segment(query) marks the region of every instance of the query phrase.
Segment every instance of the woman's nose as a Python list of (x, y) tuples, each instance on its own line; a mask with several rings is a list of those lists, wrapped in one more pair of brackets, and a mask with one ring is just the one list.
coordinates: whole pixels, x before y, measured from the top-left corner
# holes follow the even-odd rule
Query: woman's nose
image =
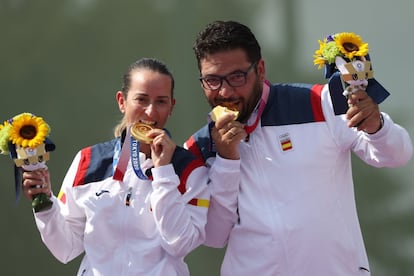
[(150, 118), (150, 115), (154, 114), (155, 110), (155, 106), (151, 103), (152, 104), (148, 104), (145, 108), (145, 112)]

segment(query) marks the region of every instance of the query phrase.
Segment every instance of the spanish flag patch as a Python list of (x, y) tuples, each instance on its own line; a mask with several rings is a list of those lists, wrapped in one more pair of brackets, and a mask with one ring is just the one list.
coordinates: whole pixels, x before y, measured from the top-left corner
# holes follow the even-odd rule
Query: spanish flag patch
[(293, 145), (291, 140), (290, 137), (289, 133), (285, 133), (285, 134), (279, 136), (279, 139), (282, 151), (284, 152), (286, 151), (293, 150)]

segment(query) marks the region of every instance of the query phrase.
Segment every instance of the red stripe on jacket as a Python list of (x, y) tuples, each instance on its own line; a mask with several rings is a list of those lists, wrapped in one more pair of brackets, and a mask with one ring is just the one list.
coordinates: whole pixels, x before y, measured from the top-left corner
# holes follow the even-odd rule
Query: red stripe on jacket
[(194, 154), (199, 160), (203, 160), (203, 157), (201, 152), (198, 146), (197, 145), (195, 140), (193, 136), (191, 136), (185, 143), (186, 146), (188, 150)]
[(87, 173), (90, 164), (92, 151), (92, 147), (84, 148), (81, 152), (81, 157), (76, 175), (74, 181), (73, 186), (77, 186), (82, 185), (85, 183), (85, 177)]
[(316, 84), (312, 86), (311, 91), (311, 104), (315, 122), (318, 122), (325, 121), (325, 118), (322, 109), (321, 95), (324, 85), (318, 84)]
[(182, 195), (183, 194), (186, 192), (186, 186), (187, 180), (189, 176), (193, 170), (204, 165), (202, 161), (198, 159), (194, 159), (196, 160), (191, 161), (182, 172), (180, 178), (180, 183), (178, 187), (178, 189)]

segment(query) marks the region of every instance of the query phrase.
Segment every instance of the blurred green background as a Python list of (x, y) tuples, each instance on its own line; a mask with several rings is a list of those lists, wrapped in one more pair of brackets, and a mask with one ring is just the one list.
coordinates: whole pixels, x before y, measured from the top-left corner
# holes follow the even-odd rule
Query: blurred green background
[[(251, 27), (262, 46), (269, 80), (273, 82), (325, 82), (322, 71), (313, 66), (313, 53), (319, 47), (317, 41), (332, 33), (346, 31), (358, 33), (369, 44), (375, 77), (393, 94), (380, 106), (398, 123), (406, 127), (413, 138), (414, 124), (411, 113), (411, 85), (413, 57), (412, 53), (414, 20), (412, 14), (414, 2), (403, 0), (387, 1), (259, 0), (134, 0), (35, 0), (0, 0), (0, 122), (22, 112), (31, 112), (43, 117), (52, 127), (51, 138), (58, 147), (47, 164), (52, 173), (53, 191), (57, 193), (64, 175), (74, 156), (80, 148), (112, 138), (112, 129), (121, 117), (115, 101), (115, 93), (121, 86), (122, 75), (130, 63), (142, 57), (156, 57), (167, 63), (175, 76), (177, 105), (168, 125), (176, 142), (180, 144), (205, 122), (208, 108), (197, 79), (198, 72), (192, 46), (196, 33), (208, 23), (216, 19), (241, 21)], [(354, 173), (358, 209), (373, 276), (414, 275), (414, 186), (411, 179), (414, 168), (412, 161), (407, 167), (393, 169), (372, 169), (355, 158)], [(0, 236), (3, 252), (0, 262), (1, 275), (75, 275), (81, 258), (66, 265), (59, 263), (42, 244), (31, 213), (30, 202), (23, 198), (16, 204), (14, 198), (12, 161), (5, 155), (0, 161), (0, 213), (1, 221)], [(201, 247), (187, 257), (192, 275), (218, 275), (223, 251)]]

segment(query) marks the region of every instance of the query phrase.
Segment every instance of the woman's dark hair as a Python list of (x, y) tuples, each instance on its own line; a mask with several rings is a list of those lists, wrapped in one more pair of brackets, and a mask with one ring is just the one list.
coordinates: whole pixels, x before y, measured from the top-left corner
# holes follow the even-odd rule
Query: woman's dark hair
[(197, 36), (193, 48), (198, 64), (199, 70), (201, 70), (200, 61), (209, 55), (228, 50), (241, 49), (245, 51), (250, 62), (253, 63), (261, 59), (261, 48), (252, 31), (246, 26), (240, 23), (233, 21), (214, 21), (206, 26)]
[(131, 64), (126, 72), (123, 77), (123, 81), (121, 90), (124, 94), (124, 96), (127, 96), (127, 94), (130, 88), (131, 80), (131, 75), (133, 71), (140, 69), (144, 69), (148, 70), (169, 76), (171, 79), (171, 97), (173, 98), (174, 97), (173, 93), (174, 89), (174, 78), (172, 74), (164, 63), (154, 58), (143, 58), (138, 60)]

